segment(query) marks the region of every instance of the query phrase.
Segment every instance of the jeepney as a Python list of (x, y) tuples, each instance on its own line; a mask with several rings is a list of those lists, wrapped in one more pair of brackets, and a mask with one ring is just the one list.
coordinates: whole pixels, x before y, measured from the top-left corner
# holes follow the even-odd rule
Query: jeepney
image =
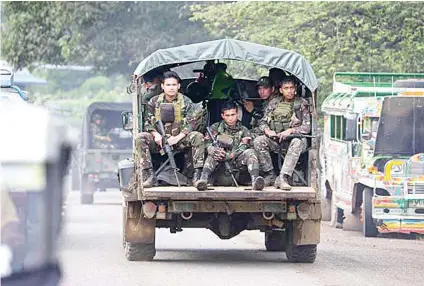
[(335, 73), (334, 78), (333, 93), (328, 96), (321, 107), (324, 114), (324, 129), (320, 151), (321, 172), (322, 204), (323, 220), (330, 220), (332, 226), (350, 230), (362, 230), (365, 236), (376, 236), (379, 232), (424, 233), (424, 209), (422, 205), (424, 201), (424, 175), (423, 146), (420, 139), (424, 134), (421, 126), (423, 121), (422, 102), (423, 89), (417, 86), (417, 82), (424, 78), (424, 74), (356, 73)]

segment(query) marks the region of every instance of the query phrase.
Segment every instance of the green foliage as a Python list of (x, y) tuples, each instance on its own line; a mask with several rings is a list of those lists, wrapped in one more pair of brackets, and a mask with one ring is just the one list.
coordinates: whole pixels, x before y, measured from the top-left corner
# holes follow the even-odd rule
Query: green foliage
[(130, 74), (142, 59), (157, 49), (190, 43), (199, 42), (210, 39), (209, 34), (203, 29), (201, 24), (188, 21), (191, 14), (189, 10), (185, 8), (186, 2), (101, 2), (88, 1), (76, 2), (54, 1), (52, 2), (2, 2), (2, 11), (5, 19), (1, 29), (2, 43), (2, 53), (6, 60), (17, 68), (25, 67), (35, 62), (55, 64), (74, 64), (94, 66), (98, 70), (110, 74), (118, 72), (125, 74)]
[[(37, 105), (42, 105), (53, 111), (65, 116), (70, 123), (76, 127), (80, 127), (81, 121), (88, 105), (95, 101), (116, 102), (131, 101), (131, 95), (126, 93), (126, 86), (128, 82), (124, 76), (118, 75), (106, 77), (92, 72), (81, 71), (49, 70), (38, 68), (34, 73), (45, 78), (49, 82), (49, 86), (34, 86), (29, 90), (29, 94), (33, 103)], [(67, 83), (71, 78), (75, 83), (72, 87), (68, 86), (62, 88), (63, 83)], [(91, 77), (86, 76), (91, 73)]]
[(213, 36), (234, 38), (292, 50), (302, 54), (311, 63), (320, 82), (321, 88), (319, 103), (331, 92), (332, 74), (336, 71), (413, 72), (424, 72), (424, 22), (422, 16), (424, 12), (424, 3), (410, 3), (406, 4), (399, 2), (340, 2), (336, 4), (331, 2), (236, 2), (210, 6), (206, 5), (194, 5), (190, 7), (193, 14), (192, 21), (202, 22)]

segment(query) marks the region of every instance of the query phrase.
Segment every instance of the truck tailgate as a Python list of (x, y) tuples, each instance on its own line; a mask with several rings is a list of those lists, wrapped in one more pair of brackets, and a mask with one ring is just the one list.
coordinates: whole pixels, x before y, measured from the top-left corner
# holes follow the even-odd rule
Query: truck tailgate
[(316, 198), (316, 194), (313, 188), (309, 187), (294, 187), (289, 191), (277, 189), (273, 187), (267, 187), (260, 191), (254, 191), (250, 188), (246, 186), (234, 187), (211, 187), (206, 191), (199, 191), (194, 187), (180, 187), (180, 188), (173, 186), (161, 186), (159, 187), (147, 188), (143, 190), (143, 199), (146, 200), (228, 200), (284, 200), (288, 199), (305, 200), (310, 200)]

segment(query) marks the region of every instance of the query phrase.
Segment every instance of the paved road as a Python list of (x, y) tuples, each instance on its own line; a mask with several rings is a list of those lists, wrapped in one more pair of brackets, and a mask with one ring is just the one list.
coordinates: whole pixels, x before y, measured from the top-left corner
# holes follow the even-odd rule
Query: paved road
[(230, 240), (221, 240), (208, 230), (186, 230), (177, 234), (171, 234), (165, 229), (157, 230), (157, 254), (153, 262), (130, 262), (125, 259), (121, 243), (121, 198), (119, 192), (111, 190), (105, 193), (96, 193), (95, 205), (79, 205), (79, 192), (71, 192), (68, 197), (67, 220), (62, 241), (62, 251), (61, 255), (64, 269), (64, 278), (62, 284), (67, 286), (100, 285), (221, 285), (343, 285), (423, 285), (422, 278), (424, 266), (424, 240), (385, 238), (365, 238), (359, 233), (330, 228), (327, 223), (323, 223), (321, 239), (317, 261), (313, 264), (289, 264), (284, 253), (266, 253), (263, 243), (263, 234), (255, 231), (247, 231)]

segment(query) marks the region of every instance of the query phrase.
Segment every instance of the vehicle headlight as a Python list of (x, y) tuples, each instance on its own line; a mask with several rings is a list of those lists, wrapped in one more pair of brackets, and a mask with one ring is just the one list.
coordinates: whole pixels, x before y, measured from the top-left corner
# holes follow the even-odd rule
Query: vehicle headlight
[(400, 176), (404, 174), (404, 166), (402, 165), (392, 165), (391, 170), (391, 174), (394, 176)]

